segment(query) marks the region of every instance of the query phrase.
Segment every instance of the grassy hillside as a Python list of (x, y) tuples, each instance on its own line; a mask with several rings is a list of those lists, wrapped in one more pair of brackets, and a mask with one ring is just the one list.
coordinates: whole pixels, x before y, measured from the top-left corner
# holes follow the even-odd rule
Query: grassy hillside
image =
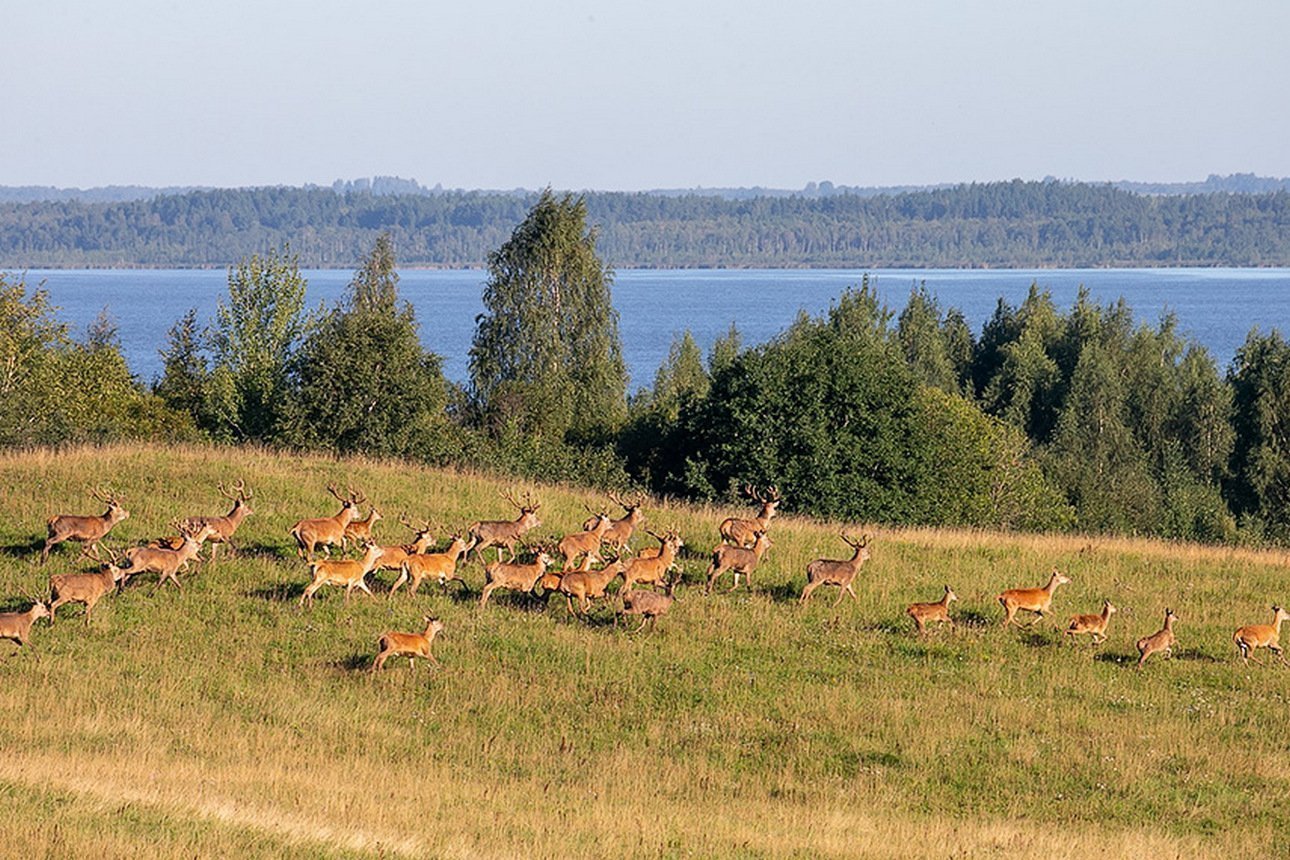
[[(542, 608), (504, 593), (482, 613), (475, 605), (483, 570), (468, 566), (469, 599), (431, 589), (387, 602), (388, 573), (372, 599), (324, 590), (310, 612), (295, 607), (307, 576), (286, 531), (299, 518), (334, 512), (327, 481), (361, 487), (388, 517), (376, 530), (388, 542), (404, 539), (397, 511), (451, 525), (510, 514), (494, 480), (396, 465), (201, 448), (123, 448), (0, 456), (0, 609), (25, 608), (24, 593), (44, 592), (47, 574), (82, 569), (73, 546), (56, 549), (46, 569), (36, 566), (47, 515), (98, 510), (85, 487), (104, 483), (125, 494), (132, 515), (113, 535), (120, 540), (156, 536), (175, 515), (224, 512), (214, 484), (246, 476), (257, 510), (240, 533), (243, 555), (186, 577), (183, 593), (140, 582), (101, 603), (88, 629), (77, 606), (35, 629), (35, 652), (0, 660), (1, 842), (10, 856), (665, 856), (1130, 856), (1209, 856), (1269, 847), (1290, 828), (1290, 732), (1286, 718), (1290, 673), (1279, 667), (1242, 667), (1229, 640), (1236, 625), (1267, 621), (1271, 602), (1290, 600), (1285, 555), (1135, 541), (874, 529), (873, 557), (857, 581), (859, 600), (834, 607), (830, 588), (804, 608), (795, 604), (809, 559), (847, 554), (834, 525), (782, 517), (773, 527), (776, 544), (750, 590), (707, 597), (690, 585), (655, 633), (629, 637), (602, 607), (588, 624), (568, 618), (561, 600)], [(1007, 587), (1042, 584), (1055, 564), (1073, 577), (1055, 598), (1056, 613), (1095, 612), (1107, 596), (1122, 607), (1102, 648), (1061, 646), (1055, 621), (1022, 631), (999, 629), (995, 594)], [(436, 648), (443, 670), (392, 661), (380, 677), (367, 674), (381, 630), (419, 628), (423, 614), (440, 615), (448, 626)], [(654, 527), (679, 526), (694, 553), (683, 560), (691, 582), (698, 582), (725, 510), (647, 506)], [(907, 602), (939, 598), (942, 582), (955, 586), (960, 629), (917, 640), (902, 612)], [(1133, 671), (1134, 639), (1157, 629), (1166, 605), (1179, 612), (1177, 658)], [(574, 528), (592, 494), (538, 486), (544, 534)]]

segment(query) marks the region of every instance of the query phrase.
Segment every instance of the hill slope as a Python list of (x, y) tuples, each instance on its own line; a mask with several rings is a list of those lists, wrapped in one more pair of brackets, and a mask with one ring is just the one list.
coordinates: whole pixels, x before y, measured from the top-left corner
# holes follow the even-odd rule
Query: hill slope
[[(855, 600), (836, 606), (827, 588), (805, 609), (796, 604), (807, 560), (843, 553), (836, 526), (788, 518), (774, 522), (775, 546), (750, 590), (708, 597), (691, 584), (654, 635), (628, 636), (599, 608), (589, 624), (568, 619), (564, 607), (502, 597), (481, 612), (475, 604), (483, 572), (471, 564), (469, 598), (431, 590), (387, 602), (384, 587), (345, 606), (335, 590), (301, 613), (294, 603), (308, 575), (288, 544), (290, 523), (334, 510), (326, 482), (352, 483), (373, 498), (390, 520), (377, 526), (384, 540), (403, 539), (396, 511), (453, 525), (509, 513), (494, 480), (387, 464), (289, 457), (249, 450), (120, 448), (0, 456), (0, 605), (20, 609), (51, 573), (80, 569), (73, 548), (58, 548), (45, 570), (36, 566), (46, 516), (87, 509), (86, 485), (107, 484), (126, 495), (132, 515), (118, 530), (121, 540), (160, 534), (177, 514), (221, 511), (214, 484), (244, 475), (255, 491), (255, 512), (241, 534), (242, 555), (187, 576), (183, 592), (138, 583), (101, 603), (87, 628), (77, 607), (35, 631), (34, 653), (1, 660), (0, 793), (7, 801), (0, 839), (17, 853), (74, 856), (502, 856), (927, 856), (929, 852), (1060, 857), (1167, 852), (1191, 857), (1270, 847), (1289, 826), (1285, 716), (1290, 672), (1236, 664), (1229, 636), (1238, 623), (1264, 622), (1284, 583), (1284, 555), (1124, 541), (878, 529)], [(1122, 607), (1101, 650), (1060, 645), (1053, 621), (1024, 631), (999, 629), (995, 595), (1006, 586), (1041, 584), (1054, 564), (1075, 580), (1056, 595), (1056, 614), (1095, 611), (1106, 596)], [(393, 660), (380, 677), (366, 673), (382, 629), (416, 629), (425, 613), (445, 619), (438, 672)], [(701, 577), (723, 510), (646, 507), (654, 528), (678, 525), (696, 552), (683, 561), (692, 583)], [(902, 613), (905, 603), (938, 597), (944, 581), (955, 586), (960, 629), (917, 640)], [(1155, 630), (1166, 604), (1180, 614), (1178, 656), (1133, 672), (1133, 639)], [(539, 486), (545, 533), (572, 529), (591, 494)]]

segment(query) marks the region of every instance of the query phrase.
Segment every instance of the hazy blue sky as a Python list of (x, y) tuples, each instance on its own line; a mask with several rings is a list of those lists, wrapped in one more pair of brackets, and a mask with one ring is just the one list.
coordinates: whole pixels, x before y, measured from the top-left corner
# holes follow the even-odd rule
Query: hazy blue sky
[(986, 0), (634, 2), (229, 0), (0, 0), (6, 56), (0, 71), (0, 184), (294, 185), (373, 175), (397, 175), (451, 187), (613, 189), (737, 185), (797, 187), (816, 179), (858, 186), (1053, 177), (1090, 180), (1189, 180), (1235, 172), (1290, 176), (1290, 2), (999, 1)]

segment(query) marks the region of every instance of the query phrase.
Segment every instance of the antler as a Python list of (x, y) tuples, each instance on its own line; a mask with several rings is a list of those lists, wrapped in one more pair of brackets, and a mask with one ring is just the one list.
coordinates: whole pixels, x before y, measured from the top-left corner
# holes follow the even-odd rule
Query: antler
[(351, 485), (347, 485), (349, 496), (349, 501), (356, 505), (364, 504), (368, 501), (366, 496), (360, 492), (355, 490)]
[(334, 483), (329, 483), (326, 490), (338, 500), (344, 502), (349, 500), (340, 494)]
[(116, 494), (110, 491), (106, 491), (98, 487), (94, 487), (89, 490), (93, 497), (109, 505), (119, 503), (120, 497)]
[(233, 485), (231, 494), (225, 487), (221, 481), (217, 486), (220, 494), (231, 501), (249, 501), (252, 497), (252, 493), (246, 489), (244, 479), (240, 479)]
[[(772, 485), (769, 489), (770, 495), (768, 501), (779, 501), (781, 498), (777, 485)], [(760, 499), (760, 501), (767, 501), (767, 499)]]
[(540, 505), (535, 502), (531, 493), (532, 492), (526, 490), (523, 498), (524, 504), (521, 509), (534, 512), (540, 508)]
[(499, 495), (506, 501), (517, 508), (523, 509), (523, 504), (515, 498), (513, 490), (504, 490), (499, 491)]

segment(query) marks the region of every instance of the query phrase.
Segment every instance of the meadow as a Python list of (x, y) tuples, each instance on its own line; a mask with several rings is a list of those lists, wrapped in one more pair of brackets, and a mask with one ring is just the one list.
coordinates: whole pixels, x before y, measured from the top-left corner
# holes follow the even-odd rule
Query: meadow
[[(86, 488), (110, 485), (132, 513), (108, 538), (115, 545), (161, 535), (175, 516), (226, 512), (214, 486), (243, 477), (256, 494), (235, 555), (182, 577), (184, 588), (150, 592), (151, 576), (102, 601), (87, 627), (80, 606), (60, 609), (56, 627), (38, 621), (30, 653), (0, 642), (0, 855), (31, 857), (497, 857), (501, 856), (760, 857), (1227, 856), (1234, 852), (1279, 851), (1290, 828), (1290, 673), (1280, 665), (1242, 666), (1230, 639), (1235, 626), (1269, 621), (1271, 603), (1287, 601), (1287, 553), (1127, 539), (851, 526), (872, 534), (872, 558), (857, 578), (855, 602), (827, 588), (799, 607), (805, 565), (816, 556), (849, 557), (835, 524), (782, 515), (771, 526), (775, 544), (748, 589), (705, 596), (700, 582), (722, 518), (747, 509), (646, 503), (649, 527), (681, 529), (687, 582), (655, 632), (630, 635), (604, 603), (585, 622), (569, 616), (561, 598), (542, 601), (501, 592), (480, 612), (481, 566), (465, 566), (470, 592), (433, 587), (386, 600), (393, 573), (370, 578), (376, 598), (324, 589), (310, 611), (296, 608), (309, 575), (287, 531), (297, 519), (335, 513), (327, 482), (360, 488), (386, 515), (375, 531), (386, 544), (407, 539), (397, 513), (459, 527), (473, 520), (514, 516), (498, 492), (514, 485), (491, 477), (385, 462), (301, 457), (250, 449), (126, 445), (0, 455), (0, 610), (24, 609), (53, 573), (91, 569), (69, 543), (38, 566), (46, 518), (56, 512), (99, 513)], [(1054, 566), (1073, 578), (1054, 598), (1055, 618), (1025, 629), (1002, 629), (996, 595), (1006, 587), (1043, 585)], [(379, 676), (368, 673), (382, 630), (420, 630), (424, 614), (441, 617), (447, 627), (434, 648), (443, 668), (394, 659)], [(592, 491), (527, 483), (542, 504), (542, 536), (575, 530), (600, 497)], [(958, 593), (957, 628), (916, 638), (904, 606), (938, 598), (946, 582)], [(1098, 611), (1105, 597), (1120, 606), (1103, 647), (1060, 642), (1069, 614)], [(1167, 605), (1179, 614), (1175, 655), (1135, 670), (1134, 639), (1157, 630)]]

